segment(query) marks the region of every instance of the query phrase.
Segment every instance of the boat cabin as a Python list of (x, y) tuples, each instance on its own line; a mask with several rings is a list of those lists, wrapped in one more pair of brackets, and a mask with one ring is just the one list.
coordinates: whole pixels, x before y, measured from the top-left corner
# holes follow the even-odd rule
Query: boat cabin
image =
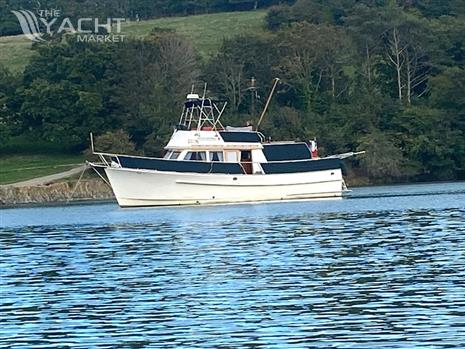
[(191, 93), (187, 97), (179, 123), (170, 140), (165, 148), (166, 152), (164, 156), (164, 160), (185, 161), (195, 161), (207, 163), (216, 163), (239, 164), (244, 174), (265, 174), (262, 164), (273, 161), (306, 160), (312, 159), (312, 154), (306, 143), (296, 143), (292, 142), (282, 143), (266, 143), (263, 134), (253, 130), (252, 126), (242, 127), (224, 127), (220, 120), (227, 103), (216, 101)]
[(163, 158), (150, 158), (120, 155), (114, 156), (112, 160), (112, 165), (117, 167), (174, 172), (205, 173), (258, 175), (273, 174), (295, 173), (338, 168), (340, 159), (319, 159), (316, 151), (303, 142), (267, 142), (262, 134), (251, 127), (224, 127), (221, 123), (220, 119), (225, 109), (226, 103), (209, 99), (192, 93), (187, 96), (179, 123), (176, 127), (169, 142), (165, 148), (165, 154)]
[(309, 148), (306, 143), (282, 143), (278, 142), (274, 143), (264, 143), (264, 137), (261, 133), (250, 130), (243, 130), (237, 131), (229, 127), (225, 130), (202, 130), (198, 131), (176, 130), (167, 146), (165, 148), (166, 152), (164, 158), (165, 160), (184, 161), (195, 161), (211, 163), (221, 163), (240, 164), (244, 174), (263, 174), (264, 172), (262, 164), (269, 162), (280, 161), (308, 160), (313, 158)]

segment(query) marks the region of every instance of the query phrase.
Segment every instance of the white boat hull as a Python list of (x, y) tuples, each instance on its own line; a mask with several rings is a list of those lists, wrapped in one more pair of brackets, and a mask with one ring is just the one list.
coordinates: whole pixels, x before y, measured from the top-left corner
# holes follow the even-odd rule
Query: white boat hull
[(340, 169), (307, 172), (303, 173), (242, 175), (185, 173), (108, 167), (105, 170), (118, 202), (121, 207), (163, 206), (174, 205), (218, 204), (231, 203), (325, 198), (337, 198), (343, 195), (343, 177)]

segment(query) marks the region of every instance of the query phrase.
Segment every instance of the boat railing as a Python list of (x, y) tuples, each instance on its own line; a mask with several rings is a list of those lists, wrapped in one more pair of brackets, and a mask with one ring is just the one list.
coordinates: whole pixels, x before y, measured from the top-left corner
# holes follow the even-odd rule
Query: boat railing
[[(111, 159), (109, 163), (107, 158), (106, 160), (105, 157), (113, 159), (114, 157), (117, 161), (117, 164), (120, 165), (119, 157), (129, 157), (142, 159), (153, 160), (159, 160), (177, 162), (175, 161), (198, 162), (202, 162), (198, 160), (188, 160), (170, 159), (150, 157), (143, 156), (137, 155), (133, 155), (113, 153), (105, 153), (95, 152), (94, 154), (99, 156), (103, 163), (111, 167)], [(336, 155), (320, 158), (313, 158), (290, 160), (264, 161), (258, 162), (260, 161), (241, 161), (241, 163), (250, 163), (254, 164), (267, 163), (282, 163), (299, 162), (314, 161), (331, 159), (335, 159), (340, 158)], [(365, 152), (360, 152), (358, 153), (353, 153), (353, 155), (357, 155)], [(341, 154), (344, 155), (347, 157), (347, 154)], [(208, 162), (207, 160), (203, 162)]]
[(263, 133), (259, 132), (261, 131), (256, 131), (256, 132), (258, 135), (261, 141), (261, 143), (265, 143), (266, 142), (266, 138)]
[[(242, 161), (237, 163), (241, 165), (240, 166), (245, 174), (246, 172), (242, 164), (248, 164), (261, 166), (263, 164), (303, 163), (310, 161), (333, 160), (337, 159), (342, 160), (351, 157), (364, 154), (366, 151), (362, 151), (358, 152), (354, 152), (346, 153), (320, 158), (313, 158), (290, 160), (267, 161), (263, 162), (255, 161)], [(123, 167), (120, 160), (120, 157), (129, 157), (142, 159), (163, 161), (172, 162), (181, 161), (177, 159), (172, 159), (158, 158), (135, 155), (131, 155), (114, 153), (110, 153), (96, 152), (94, 150), (93, 154), (98, 156), (101, 161), (101, 166), (106, 167)], [(197, 160), (180, 160), (187, 162), (200, 162)], [(208, 162), (204, 161), (207, 163), (216, 163), (214, 162)]]
[[(110, 153), (94, 153), (101, 158), (101, 163), (88, 163), (92, 168), (118, 168), (139, 171), (160, 171), (189, 173), (191, 172), (195, 173), (236, 174), (252, 175), (261, 174), (274, 174), (285, 173), (304, 172), (310, 169), (314, 170), (317, 169), (322, 170), (338, 168), (340, 159), (334, 158), (304, 159), (281, 161), (267, 161), (263, 162), (253, 161), (230, 162), (216, 161), (182, 160), (126, 155)], [(128, 158), (136, 160), (128, 162)], [(140, 162), (136, 161), (140, 158)]]
[[(133, 155), (113, 153), (93, 153), (98, 156), (99, 156), (102, 162), (110, 166), (111, 162), (108, 162), (108, 159), (105, 159), (105, 156), (111, 158), (115, 158), (118, 160), (118, 164), (120, 164), (118, 157), (128, 157), (140, 159), (155, 160), (172, 161), (176, 162), (177, 161), (183, 161), (202, 162), (199, 160), (184, 160), (174, 159), (156, 158), (147, 156), (137, 155)], [(312, 160), (332, 159), (335, 157), (333, 156), (327, 158), (309, 159), (311, 158), (306, 159), (290, 160), (269, 161), (265, 161), (267, 163), (273, 163), (296, 162), (300, 162)], [(263, 161), (240, 161), (246, 163), (259, 164), (265, 162)], [(206, 162), (216, 162), (214, 161), (203, 161)]]

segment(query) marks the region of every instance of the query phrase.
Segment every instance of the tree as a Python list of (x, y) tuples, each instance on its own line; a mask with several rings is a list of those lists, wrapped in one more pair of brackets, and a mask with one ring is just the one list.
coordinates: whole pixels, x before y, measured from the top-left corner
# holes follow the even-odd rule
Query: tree
[(386, 36), (387, 57), (395, 69), (399, 102), (406, 98), (408, 104), (412, 104), (412, 97), (415, 93), (419, 97), (423, 96), (427, 91), (425, 83), (428, 80), (431, 69), (424, 43), (427, 31), (426, 27), (422, 25), (421, 21), (404, 19), (403, 23), (393, 23), (392, 28), (388, 29)]
[(174, 102), (178, 102), (180, 98), (185, 97), (186, 90), (196, 81), (200, 73), (198, 67), (197, 58), (198, 58), (193, 46), (185, 39), (174, 33), (169, 32), (161, 34), (153, 34), (149, 40), (153, 40), (158, 49), (158, 56), (156, 58), (160, 67), (160, 77), (164, 78), (163, 83), (167, 90), (166, 91), (168, 95), (179, 97), (174, 99)]
[(350, 40), (343, 29), (328, 25), (317, 25), (303, 23), (295, 25), (289, 29), (282, 32), (278, 39), (278, 43), (280, 50), (280, 56), (283, 57), (279, 69), (281, 74), (286, 78), (287, 82), (292, 84), (296, 88), (300, 95), (307, 110), (309, 109), (317, 94), (320, 93), (324, 86), (325, 78), (329, 83), (329, 92), (333, 99), (339, 96), (346, 87), (341, 87), (341, 91), (338, 90), (337, 85), (338, 80), (343, 81), (344, 68), (348, 61), (352, 49), (352, 45)]
[(391, 122), (391, 131), (395, 136), (405, 153), (406, 157), (417, 163), (417, 169), (420, 176), (425, 178), (447, 180), (455, 179), (455, 171), (459, 170), (463, 164), (464, 151), (465, 145), (463, 141), (464, 137), (462, 131), (454, 127), (454, 118), (447, 117), (447, 113), (443, 110), (432, 108), (425, 106), (410, 106), (401, 110)]
[(303, 126), (303, 118), (299, 111), (290, 107), (281, 107), (272, 109), (267, 117), (268, 121), (263, 126), (263, 131), (274, 139), (288, 139), (305, 140), (306, 136), (305, 130)]
[(429, 17), (454, 16), (465, 16), (465, 6), (462, 0), (450, 0), (446, 1), (440, 0), (415, 0), (415, 7), (418, 8), (425, 17)]
[(96, 137), (94, 144), (96, 152), (105, 152), (117, 154), (136, 154), (135, 145), (131, 140), (130, 137), (125, 131), (120, 129), (121, 130), (111, 131), (105, 132), (105, 133)]
[(370, 177), (383, 180), (384, 182), (403, 177), (405, 172), (402, 168), (405, 160), (401, 150), (396, 144), (393, 138), (385, 134), (375, 130), (360, 139), (359, 150), (364, 150), (367, 152), (360, 160), (362, 168)]
[(387, 65), (392, 67), (394, 72), (393, 80), (395, 81), (395, 95), (400, 102), (405, 101), (410, 105), (414, 96), (421, 97), (427, 92), (427, 81), (433, 68), (430, 61), (434, 49), (432, 49), (435, 36), (432, 30), (430, 23), (420, 18), (414, 13), (410, 13), (394, 4), (383, 7), (372, 7), (365, 5), (358, 5), (345, 20), (345, 25), (349, 26), (351, 31), (356, 37), (359, 47), (359, 52), (364, 52), (364, 72), (370, 84), (379, 73), (380, 65)]
[(79, 43), (71, 39), (58, 44), (42, 45), (37, 48), (37, 54), (26, 69), (24, 75), (24, 82), (17, 92), (18, 99), (17, 104), (23, 131), (31, 133), (47, 141), (68, 147), (80, 149), (87, 145), (89, 132), (99, 130), (104, 133), (109, 128), (118, 126), (112, 120), (111, 106), (108, 102), (116, 74), (114, 63), (112, 59), (112, 48), (105, 45), (95, 45)]
[(386, 31), (385, 22), (386, 21), (383, 17), (383, 13), (379, 8), (367, 6), (366, 4), (357, 4), (344, 19), (344, 24), (347, 28), (358, 48), (363, 74), (370, 85), (376, 77), (376, 64), (383, 55), (382, 48), (382, 38)]
[(347, 16), (347, 12), (359, 1), (355, 0), (298, 0), (291, 6), (276, 6), (271, 8), (266, 20), (269, 29), (276, 29), (279, 27), (288, 25), (297, 22), (305, 22), (315, 24), (326, 24), (337, 25), (341, 24), (343, 18)]
[(0, 143), (5, 144), (14, 130), (15, 127), (14, 112), (11, 107), (10, 103), (14, 95), (15, 89), (18, 83), (16, 79), (11, 75), (7, 69), (0, 65)]
[(458, 111), (460, 114), (465, 115), (465, 70), (458, 67), (453, 67), (445, 70), (441, 73), (431, 79), (430, 83), (431, 89), (431, 102), (436, 107), (444, 109)]
[(93, 130), (98, 130), (105, 127), (105, 118), (101, 116), (102, 108), (102, 104), (101, 97), (97, 94), (89, 92), (79, 91), (77, 87), (68, 82), (52, 83), (42, 79), (37, 79), (20, 93), (23, 101), (20, 111), (22, 118), (23, 127), (27, 130), (36, 134), (41, 138), (49, 142), (63, 145), (64, 148), (68, 148), (79, 147), (85, 145), (89, 132)]
[[(465, 70), (457, 67), (447, 69), (437, 76), (432, 78), (430, 82), (431, 90), (431, 102), (433, 107), (444, 110), (451, 131), (447, 130), (442, 135), (442, 143), (447, 142), (453, 153), (449, 155), (454, 159), (454, 165), (458, 173), (465, 174), (465, 98), (464, 94), (465, 86)], [(443, 126), (441, 121), (441, 130)], [(449, 135), (452, 131), (453, 135)]]
[(204, 70), (205, 80), (209, 82), (209, 88), (227, 100), (235, 112), (244, 112), (249, 111), (249, 106), (251, 102), (249, 98), (250, 93), (247, 89), (250, 83), (250, 79), (254, 77), (259, 85), (258, 93), (265, 95), (270, 87), (275, 74), (273, 69), (279, 59), (274, 44), (270, 38), (263, 36), (240, 36), (233, 39), (225, 40), (218, 54), (211, 59)]
[(268, 29), (273, 30), (277, 30), (280, 28), (289, 26), (293, 22), (291, 10), (291, 7), (287, 5), (277, 5), (279, 6), (274, 6), (269, 9), (265, 18), (266, 24)]
[[(179, 117), (180, 105), (196, 80), (199, 72), (197, 68), (197, 56), (191, 45), (185, 40), (173, 33), (156, 33), (144, 40), (131, 40), (119, 46), (116, 53), (117, 61), (121, 82), (116, 85), (115, 92), (111, 98), (112, 103), (116, 105), (113, 115), (121, 126), (128, 131), (138, 148), (142, 148), (147, 141), (153, 145), (154, 132), (162, 139), (166, 139), (171, 130), (170, 125), (174, 125)], [(155, 151), (151, 145), (151, 152)]]

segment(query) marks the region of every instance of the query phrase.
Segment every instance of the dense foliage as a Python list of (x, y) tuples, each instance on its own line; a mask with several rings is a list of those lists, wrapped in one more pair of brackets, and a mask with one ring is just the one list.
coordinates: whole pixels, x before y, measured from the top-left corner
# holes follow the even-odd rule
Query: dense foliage
[[(136, 151), (151, 155), (158, 154), (178, 119), (180, 103), (193, 82), (202, 89), (202, 81), (208, 81), (210, 93), (229, 101), (226, 123), (240, 125), (249, 120), (256, 121), (274, 77), (281, 77), (281, 83), (268, 116), (260, 129), (274, 139), (319, 139), (323, 154), (367, 149), (367, 155), (351, 165), (356, 173), (377, 180), (439, 180), (465, 178), (465, 6), (462, 1), (411, 0), (407, 1), (369, 0), (298, 0), (293, 6), (281, 5), (270, 8), (267, 18), (268, 32), (264, 35), (249, 35), (226, 40), (218, 53), (208, 61), (202, 61), (191, 44), (175, 33), (154, 31), (148, 38), (107, 45), (78, 43), (71, 35), (60, 42), (34, 46), (37, 54), (22, 76), (15, 77), (0, 68), (0, 137), (23, 135), (58, 143), (67, 148), (82, 149), (87, 145), (89, 131), (105, 136), (106, 144), (113, 138), (122, 138), (121, 129), (128, 133)], [(257, 92), (249, 89), (252, 76), (257, 80)], [(196, 4), (212, 4), (220, 1), (189, 1)]]

